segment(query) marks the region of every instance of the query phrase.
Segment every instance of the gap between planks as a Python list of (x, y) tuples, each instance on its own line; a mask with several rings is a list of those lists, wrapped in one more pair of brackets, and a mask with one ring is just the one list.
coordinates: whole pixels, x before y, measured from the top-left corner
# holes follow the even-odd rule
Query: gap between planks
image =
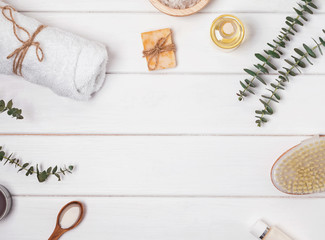
[[(108, 14), (154, 14), (154, 15), (158, 14), (162, 14), (161, 12), (153, 10), (151, 11), (99, 11), (92, 11), (80, 10), (74, 11), (70, 10), (66, 11), (62, 10), (57, 10), (51, 11), (45, 10), (47, 11), (41, 10), (25, 10), (27, 11), (21, 10), (17, 10), (21, 13), (65, 13), (77, 13), (85, 14), (83, 13), (94, 14), (101, 14), (99, 13)], [(274, 14), (272, 15), (279, 14), (291, 14), (292, 16), (293, 12), (291, 11), (282, 12), (262, 11), (241, 11), (225, 10), (223, 11), (205, 11), (196, 13), (195, 15), (200, 14), (200, 15), (209, 14), (222, 14), (226, 12), (230, 12), (236, 14)], [(320, 15), (325, 14), (325, 12), (315, 12), (314, 15)]]
[[(248, 75), (243, 72), (235, 72), (231, 73), (225, 72), (161, 72), (157, 71), (159, 72), (106, 72), (106, 76), (113, 75), (167, 75), (171, 76), (176, 75), (174, 76), (183, 75), (199, 75), (210, 76), (208, 75), (214, 76), (218, 75), (225, 76), (229, 75), (242, 76), (246, 76)], [(325, 76), (325, 73), (302, 73), (300, 74), (296, 76)], [(266, 74), (261, 74), (261, 76), (277, 76), (279, 75), (275, 72), (264, 75)]]
[[(115, 133), (117, 134), (111, 133), (112, 134), (106, 133), (99, 134), (97, 133), (79, 133), (81, 134), (75, 133), (0, 133), (0, 136), (31, 136), (54, 137), (73, 137), (78, 136), (83, 137), (96, 136), (100, 137), (104, 136), (111, 137), (311, 137), (316, 136), (311, 134), (273, 134), (275, 135), (269, 134), (197, 134), (193, 133), (185, 134), (179, 134), (175, 133), (171, 134), (155, 133), (131, 134), (121, 134)], [(322, 134), (316, 134), (320, 136), (325, 136)]]
[(72, 197), (77, 198), (132, 198), (176, 198), (174, 199), (190, 198), (197, 199), (195, 198), (206, 199), (223, 199), (227, 198), (238, 199), (300, 199), (298, 200), (305, 199), (325, 199), (325, 195), (313, 196), (289, 196), (291, 195), (285, 196), (264, 196), (254, 195), (250, 196), (236, 195), (104, 195), (106, 194), (100, 195), (56, 195), (42, 195), (36, 194), (26, 195), (22, 195), (16, 194), (18, 195), (12, 195), (12, 197), (21, 198), (37, 197), (40, 198), (55, 198), (53, 197), (70, 198)]

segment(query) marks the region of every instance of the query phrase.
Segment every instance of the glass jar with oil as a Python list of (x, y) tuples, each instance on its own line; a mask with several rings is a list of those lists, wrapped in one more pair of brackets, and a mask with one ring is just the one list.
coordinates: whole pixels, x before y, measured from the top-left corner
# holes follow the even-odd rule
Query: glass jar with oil
[(243, 41), (245, 36), (245, 29), (243, 24), (240, 19), (232, 15), (221, 15), (213, 21), (210, 31), (211, 38), (214, 43), (219, 47), (223, 49), (234, 49), (238, 47)]

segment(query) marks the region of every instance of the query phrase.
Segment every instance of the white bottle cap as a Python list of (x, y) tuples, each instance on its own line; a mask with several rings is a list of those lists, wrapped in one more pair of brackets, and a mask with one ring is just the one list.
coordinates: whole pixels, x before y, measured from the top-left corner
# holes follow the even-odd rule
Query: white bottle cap
[(266, 223), (261, 220), (259, 220), (251, 227), (250, 232), (251, 234), (255, 236), (255, 237), (259, 239), (263, 239), (269, 230), (270, 228)]

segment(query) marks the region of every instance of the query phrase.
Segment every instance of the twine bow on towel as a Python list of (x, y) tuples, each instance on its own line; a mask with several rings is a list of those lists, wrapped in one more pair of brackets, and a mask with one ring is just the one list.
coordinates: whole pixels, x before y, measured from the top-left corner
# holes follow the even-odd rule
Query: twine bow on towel
[[(7, 59), (14, 57), (13, 66), (13, 72), (17, 75), (23, 76), (22, 75), (22, 65), (26, 55), (28, 51), (31, 46), (35, 46), (36, 50), (36, 55), (39, 62), (42, 62), (44, 58), (43, 50), (42, 49), (39, 42), (35, 41), (36, 36), (47, 26), (43, 25), (39, 26), (35, 32), (31, 35), (26, 29), (17, 24), (13, 16), (13, 11), (16, 11), (13, 7), (9, 6), (3, 6), (5, 7), (0, 7), (1, 10), (2, 8), (2, 15), (9, 21), (13, 24), (13, 30), (14, 34), (18, 40), (22, 43), (22, 46), (13, 51), (10, 55), (7, 56)], [(17, 34), (17, 29), (18, 29), (26, 33), (28, 37), (29, 38), (25, 41), (19, 37), (18, 32)], [(8, 11), (9, 15), (9, 17), (6, 13), (6, 9)]]
[[(170, 33), (165, 37), (163, 37), (159, 39), (153, 49), (145, 50), (143, 52), (143, 57), (148, 57), (148, 66), (149, 70), (156, 70), (158, 66), (159, 62), (159, 55), (164, 52), (175, 51), (176, 49), (175, 44), (173, 44), (165, 45), (171, 33)], [(155, 59), (155, 66), (152, 68), (150, 65), (150, 64), (153, 59)]]

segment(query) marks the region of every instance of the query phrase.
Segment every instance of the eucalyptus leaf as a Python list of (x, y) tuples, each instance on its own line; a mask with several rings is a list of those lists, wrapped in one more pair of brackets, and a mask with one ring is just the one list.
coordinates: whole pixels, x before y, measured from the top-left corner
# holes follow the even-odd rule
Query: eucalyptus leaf
[(19, 172), (25, 171), (25, 175), (28, 176), (36, 174), (36, 176), (39, 182), (45, 182), (48, 178), (48, 177), (52, 175), (56, 176), (60, 181), (61, 179), (60, 175), (64, 175), (68, 173), (72, 173), (73, 169), (74, 171), (74, 166), (70, 164), (68, 168), (64, 167), (60, 168), (60, 172), (57, 172), (58, 167), (56, 165), (54, 168), (50, 167), (47, 168), (47, 170), (41, 171), (38, 164), (37, 163), (35, 167), (31, 165), (29, 164), (31, 163), (21, 163), (21, 162), (18, 158), (14, 158), (12, 152), (8, 157), (5, 152), (6, 151), (2, 151), (2, 146), (0, 146), (0, 161), (1, 163), (4, 159), (3, 165), (8, 164), (13, 166), (18, 169), (18, 173)]
[(11, 100), (6, 104), (4, 100), (0, 100), (0, 113), (7, 112), (7, 115), (11, 116), (17, 119), (23, 119), (22, 112), (22, 110), (17, 108), (14, 108), (13, 105), (13, 101)]
[(310, 48), (305, 44), (303, 44), (303, 46), (307, 52), (309, 56), (313, 57), (311, 58), (316, 58), (317, 57), (313, 50)]
[[(269, 83), (273, 89), (267, 89), (272, 95), (262, 95), (262, 99), (259, 100), (263, 105), (263, 109), (257, 110), (254, 112), (259, 115), (256, 117), (260, 120), (255, 121), (257, 126), (261, 127), (263, 123), (265, 123), (262, 119), (266, 115), (273, 115), (274, 111), (271, 105), (271, 102), (275, 102), (278, 103), (281, 99), (280, 95), (278, 94), (278, 90), (285, 90), (285, 82), (289, 82), (289, 78), (299, 75), (293, 70), (296, 69), (301, 72), (299, 68), (305, 68), (306, 66), (305, 60), (312, 64), (308, 58), (308, 57), (317, 58), (315, 51), (317, 49), (322, 53), (321, 47), (325, 47), (325, 42), (319, 37), (320, 42), (317, 42), (314, 38), (313, 40), (315, 44), (312, 48), (303, 43), (304, 51), (297, 48), (293, 50), (301, 57), (292, 56), (294, 62), (288, 59), (285, 59), (285, 62), (289, 64), (290, 67), (283, 67), (284, 71), (283, 70), (278, 72), (279, 73), (278, 77), (275, 82)], [(323, 32), (325, 33), (324, 29)]]
[[(310, 9), (317, 9), (317, 6), (310, 0), (302, 0), (298, 8), (295, 7), (293, 8), (296, 14), (296, 17), (287, 16), (284, 23), (286, 27), (281, 27), (279, 35), (274, 39), (272, 43), (267, 43), (268, 49), (264, 50), (264, 55), (257, 53), (255, 54), (256, 58), (262, 63), (254, 64), (256, 71), (246, 68), (244, 70), (251, 78), (244, 82), (240, 81), (241, 88), (236, 95), (240, 101), (249, 94), (255, 94), (252, 89), (256, 85), (252, 84), (257, 80), (265, 84), (266, 83), (263, 77), (260, 76), (263, 74), (269, 74), (269, 68), (277, 71), (277, 67), (273, 64), (273, 60), (280, 59), (283, 54), (282, 48), (286, 48), (286, 42), (289, 42), (291, 37), (289, 36), (294, 36), (297, 31), (296, 26), (304, 27), (304, 21), (308, 21), (307, 17), (304, 15), (313, 14), (313, 11)], [(300, 72), (299, 67), (305, 68), (305, 63), (298, 61), (298, 65), (294, 67)], [(302, 57), (304, 53), (298, 48), (294, 50)], [(295, 76), (296, 74), (292, 69), (288, 72), (290, 76)], [(313, 51), (308, 50), (308, 54), (313, 58)], [(310, 62), (308, 58), (306, 60)], [(285, 80), (285, 77), (281, 78)]]

